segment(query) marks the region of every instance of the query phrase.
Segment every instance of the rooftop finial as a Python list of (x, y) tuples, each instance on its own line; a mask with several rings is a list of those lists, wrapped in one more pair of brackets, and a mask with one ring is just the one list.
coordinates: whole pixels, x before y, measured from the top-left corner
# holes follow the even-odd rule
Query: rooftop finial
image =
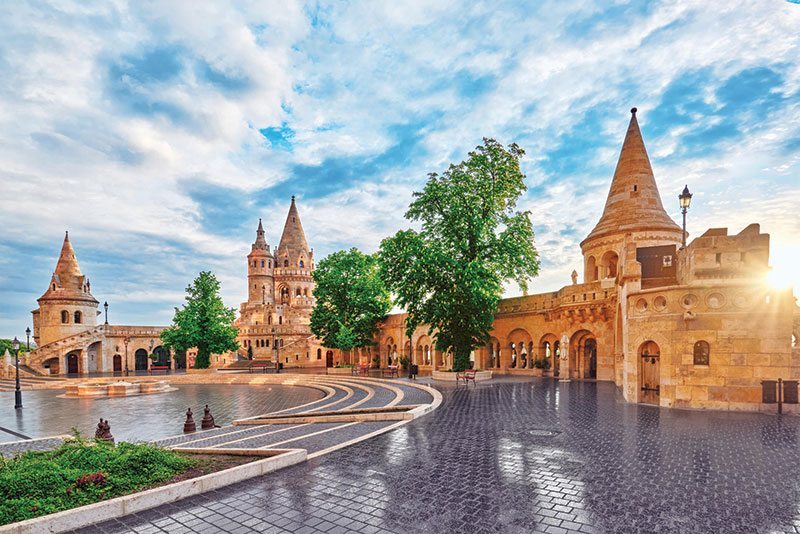
[(68, 240), (69, 238), (68, 231), (65, 231), (65, 240)]
[(294, 202), (295, 200), (295, 195), (292, 195), (291, 197), (291, 201)]
[(631, 114), (635, 115), (637, 113), (638, 109), (636, 107), (632, 107), (630, 111), (631, 111)]

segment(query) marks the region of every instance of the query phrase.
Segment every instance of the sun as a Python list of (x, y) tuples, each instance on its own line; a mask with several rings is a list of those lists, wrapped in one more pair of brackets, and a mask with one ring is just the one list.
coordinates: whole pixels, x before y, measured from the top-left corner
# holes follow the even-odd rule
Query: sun
[(794, 288), (796, 296), (800, 290), (800, 245), (776, 246), (771, 253), (771, 269), (768, 273), (766, 278), (769, 285), (776, 289), (783, 289)]

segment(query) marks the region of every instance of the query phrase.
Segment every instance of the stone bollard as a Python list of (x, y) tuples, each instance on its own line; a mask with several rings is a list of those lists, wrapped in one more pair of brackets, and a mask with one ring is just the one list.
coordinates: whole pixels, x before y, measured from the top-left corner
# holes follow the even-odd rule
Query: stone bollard
[(196, 425), (193, 419), (192, 414), (191, 408), (187, 408), (186, 419), (184, 426), (184, 433), (190, 433), (196, 431)]
[(96, 430), (95, 435), (95, 440), (106, 441), (114, 444), (114, 438), (110, 432), (110, 426), (107, 420), (103, 420), (101, 417)]
[(215, 422), (213, 416), (212, 416), (208, 405), (205, 405), (204, 414), (203, 418), (201, 422), (201, 429), (204, 430), (213, 429), (215, 426)]

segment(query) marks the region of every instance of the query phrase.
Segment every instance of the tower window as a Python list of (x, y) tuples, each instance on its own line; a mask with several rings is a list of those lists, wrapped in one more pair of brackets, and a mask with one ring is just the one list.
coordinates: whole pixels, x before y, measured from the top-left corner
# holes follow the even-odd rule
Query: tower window
[(56, 290), (56, 286), (55, 282), (52, 286), (52, 290), (54, 291)]
[(61, 320), (62, 324), (67, 324), (69, 321), (69, 314), (66, 310), (62, 310), (64, 311), (61, 311)]
[(268, 261), (268, 268), (271, 268), (271, 261), (272, 260)]
[(301, 288), (297, 288), (296, 291), (296, 296), (302, 296), (302, 293)]
[(279, 316), (279, 325), (282, 325), (282, 316)]
[(300, 260), (299, 262), (299, 266), (300, 268), (304, 268), (304, 264), (303, 260)]
[(289, 265), (289, 264), (288, 260), (284, 260), (284, 267), (288, 267)]
[(75, 311), (74, 314), (74, 323), (77, 324), (81, 324), (82, 320), (82, 315), (80, 311)]
[(263, 260), (261, 260), (261, 267), (264, 268), (265, 266), (265, 261)]
[(633, 191), (636, 192), (638, 191), (638, 185), (634, 185), (633, 187)]

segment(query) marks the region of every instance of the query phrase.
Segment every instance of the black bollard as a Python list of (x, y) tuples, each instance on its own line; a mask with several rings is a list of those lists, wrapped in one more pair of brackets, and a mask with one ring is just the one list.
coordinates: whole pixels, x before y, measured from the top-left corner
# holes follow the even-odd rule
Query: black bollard
[(190, 433), (196, 431), (196, 425), (193, 419), (192, 414), (191, 408), (187, 408), (186, 419), (184, 426), (184, 433)]
[(201, 429), (206, 430), (214, 428), (216, 426), (214, 420), (213, 416), (212, 416), (208, 405), (205, 405), (204, 414), (203, 418), (201, 422)]

